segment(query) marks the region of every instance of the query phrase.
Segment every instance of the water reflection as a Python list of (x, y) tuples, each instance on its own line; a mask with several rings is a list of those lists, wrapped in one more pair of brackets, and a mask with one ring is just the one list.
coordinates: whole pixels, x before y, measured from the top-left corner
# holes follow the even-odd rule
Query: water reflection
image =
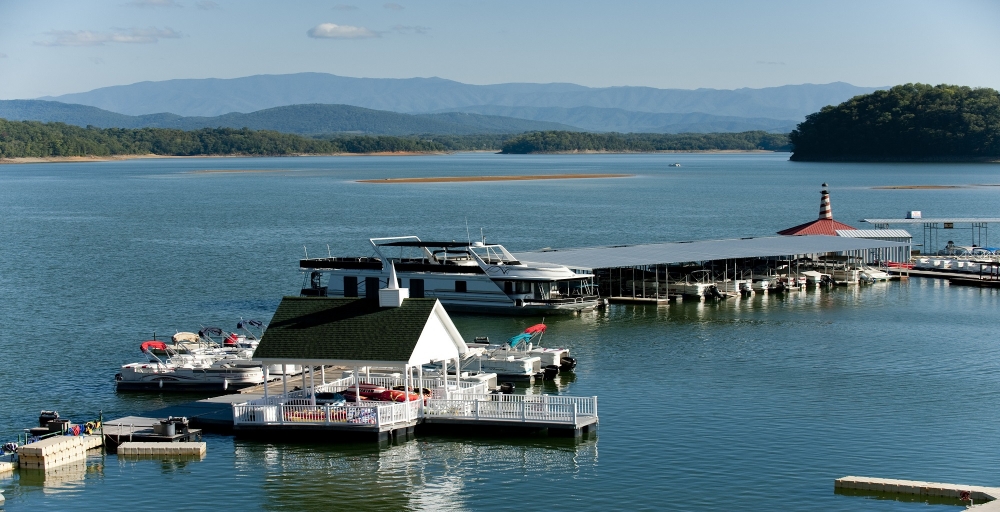
[(489, 504), (470, 501), (469, 485), (476, 486), (499, 475), (509, 479), (552, 472), (565, 476), (592, 469), (598, 464), (596, 435), (584, 440), (544, 438), (540, 439), (506, 438), (499, 444), (495, 439), (461, 440), (444, 437), (422, 437), (381, 448), (371, 445), (317, 445), (269, 444), (238, 440), (235, 444), (235, 466), (239, 471), (265, 475), (261, 486), (265, 494), (264, 507), (269, 510), (284, 509), (355, 508), (389, 510), (461, 509), (480, 508)]

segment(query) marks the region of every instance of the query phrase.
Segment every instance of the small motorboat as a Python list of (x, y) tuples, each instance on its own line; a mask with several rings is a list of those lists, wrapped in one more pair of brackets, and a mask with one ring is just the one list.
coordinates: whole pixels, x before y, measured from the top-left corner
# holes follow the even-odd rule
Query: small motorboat
[[(213, 353), (202, 352), (185, 354), (177, 354), (165, 342), (152, 340), (141, 343), (140, 349), (148, 358), (148, 362), (132, 363), (122, 366), (119, 373), (115, 375), (116, 391), (214, 391), (233, 392), (246, 387), (260, 384), (264, 382), (263, 370), (260, 363), (249, 359), (249, 354)], [(165, 358), (155, 355), (154, 350), (169, 354)]]
[(487, 337), (476, 338), (474, 343), (469, 344), (470, 352), (462, 362), (461, 370), (473, 373), (494, 373), (503, 378), (519, 378), (530, 379), (537, 376), (552, 380), (559, 372), (567, 372), (575, 370), (578, 361), (570, 355), (569, 349), (563, 348), (540, 347), (541, 339), (546, 330), (546, 325), (541, 323), (530, 326), (521, 333), (512, 337), (504, 344), (492, 344)]

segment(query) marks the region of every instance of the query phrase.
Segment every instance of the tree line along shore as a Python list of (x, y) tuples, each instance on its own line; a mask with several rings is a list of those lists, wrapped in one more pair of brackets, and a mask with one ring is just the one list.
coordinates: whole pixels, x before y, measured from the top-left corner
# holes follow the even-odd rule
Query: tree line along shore
[(321, 137), (310, 137), (265, 130), (214, 128), (191, 130), (148, 128), (135, 129), (80, 127), (59, 123), (44, 123), (29, 121), (0, 120), (0, 158), (35, 158), (91, 156), (106, 157), (133, 155), (192, 156), (240, 155), (255, 156), (396, 153), (431, 153), (485, 150), (511, 154), (592, 151), (623, 152), (659, 151), (774, 150), (787, 149), (787, 136), (762, 132), (699, 134), (597, 134), (582, 132), (549, 131), (520, 134), (384, 136), (340, 134)]
[(993, 89), (943, 85), (907, 84), (856, 97), (810, 115), (788, 135), (765, 132), (656, 134), (650, 133), (600, 133), (573, 131), (538, 131), (515, 134), (393, 136), (381, 135), (335, 134), (312, 137), (266, 130), (215, 128), (188, 130), (157, 128), (102, 128), (0, 119), (0, 159), (70, 157), (118, 157), (134, 155), (183, 156), (257, 156), (412, 153), (433, 153), (479, 150), (513, 154), (596, 152), (717, 151), (792, 151), (792, 161), (1000, 161), (1000, 93)]

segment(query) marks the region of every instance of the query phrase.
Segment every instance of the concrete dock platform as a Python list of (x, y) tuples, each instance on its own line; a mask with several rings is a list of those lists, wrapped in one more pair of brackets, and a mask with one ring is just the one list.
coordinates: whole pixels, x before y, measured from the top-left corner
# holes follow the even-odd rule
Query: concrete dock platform
[(956, 484), (920, 481), (852, 476), (846, 476), (835, 480), (834, 485), (835, 489), (847, 489), (875, 493), (893, 493), (933, 497), (951, 498), (957, 500), (961, 499), (964, 493), (968, 493), (977, 510), (1000, 510), (1000, 501), (996, 501), (1000, 494), (1000, 487), (974, 486)]

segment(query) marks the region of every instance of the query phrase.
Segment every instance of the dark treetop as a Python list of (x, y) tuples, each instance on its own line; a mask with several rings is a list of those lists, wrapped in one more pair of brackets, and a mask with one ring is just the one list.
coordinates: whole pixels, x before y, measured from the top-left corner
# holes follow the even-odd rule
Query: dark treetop
[(756, 131), (735, 133), (683, 134), (624, 134), (614, 133), (608, 134), (561, 131), (545, 131), (528, 133), (513, 137), (503, 144), (502, 152), (514, 154), (571, 152), (591, 151), (604, 152), (698, 151), (715, 150), (788, 150), (787, 135)]
[(792, 161), (879, 161), (1000, 160), (1000, 93), (992, 89), (946, 85), (906, 84), (856, 97), (839, 105), (825, 107), (819, 112), (809, 115), (790, 135), (793, 148)]

